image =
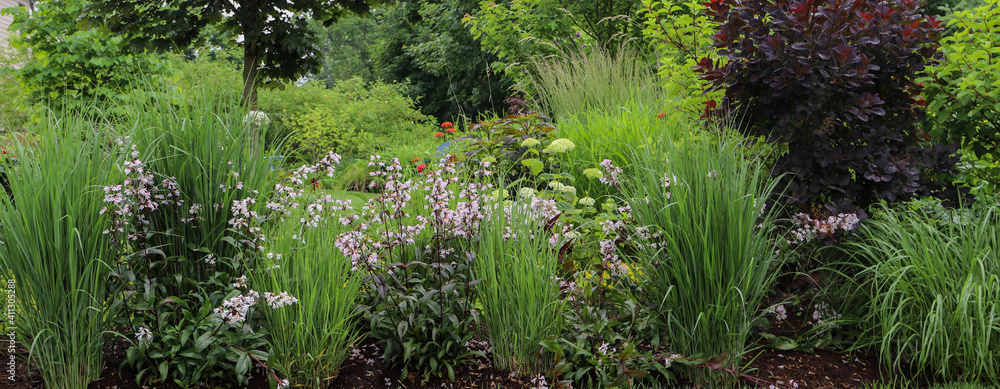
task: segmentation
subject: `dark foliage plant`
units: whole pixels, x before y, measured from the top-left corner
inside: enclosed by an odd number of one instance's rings
[[[767,135],[769,142],[787,145],[787,152],[777,160],[774,174],[786,173],[787,201],[805,211],[823,205],[834,214],[867,207],[883,199],[891,202],[924,195],[954,194],[937,183],[947,174],[954,172],[955,148],[929,142],[917,126],[925,117],[924,107],[915,99],[923,87],[914,81],[935,60],[942,26],[936,18],[923,16],[916,0],[885,1],[865,0],[713,0],[707,4],[710,17],[720,24],[713,38],[714,46],[725,61],[701,60],[696,69],[713,87],[726,90],[722,102],[706,101],[706,112],[740,112],[753,135]]]

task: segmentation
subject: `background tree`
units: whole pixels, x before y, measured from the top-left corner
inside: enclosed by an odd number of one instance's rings
[[[462,23],[462,18],[469,13],[477,13],[478,6],[475,0],[424,0],[415,2],[401,2],[378,17],[378,46],[375,55],[376,75],[386,80],[407,85],[407,96],[420,99],[423,113],[435,116],[440,120],[454,120],[460,116],[475,118],[479,113],[491,110],[502,111],[510,82],[507,78],[490,71],[490,64],[497,60],[496,56],[484,50]]]
[[[251,108],[256,108],[256,89],[264,80],[285,80],[294,79],[319,69],[320,59],[314,31],[307,26],[310,19],[328,25],[345,15],[352,13],[362,14],[369,11],[369,5],[376,0],[345,0],[334,2],[315,0],[284,1],[280,0],[172,0],[158,1],[136,0],[96,0],[88,12],[90,19],[104,21],[112,31],[125,33],[129,46],[148,47],[163,51],[184,49],[203,40],[202,30],[215,25],[243,47],[243,66],[242,73],[244,84],[242,103]]]
[[[555,0],[480,0],[477,12],[466,15],[463,21],[487,50],[498,55],[500,60],[493,63],[493,69],[502,71],[515,81],[517,89],[530,95],[535,92],[530,84],[534,74],[533,61],[553,56],[559,56],[599,45],[610,53],[617,53],[622,44],[642,37],[642,24],[635,22],[643,3],[633,0],[587,0],[577,1]]]
[[[329,26],[324,26],[318,22],[310,22],[310,27],[315,31],[322,56],[322,68],[310,79],[323,82],[328,88],[332,88],[338,80],[345,80],[357,77],[369,83],[376,80],[374,61],[374,54],[376,50],[376,42],[379,25],[376,20],[380,10],[373,10],[371,16],[365,15],[352,15],[341,19]]]

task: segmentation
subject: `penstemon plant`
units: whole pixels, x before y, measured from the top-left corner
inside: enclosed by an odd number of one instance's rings
[[[267,362],[266,333],[260,327],[260,307],[279,307],[296,302],[294,297],[283,292],[256,292],[248,280],[250,270],[257,266],[265,240],[263,229],[277,213],[265,207],[265,200],[271,196],[269,160],[263,150],[262,137],[253,129],[244,128],[243,113],[216,101],[177,107],[164,103],[141,106],[131,115],[136,127],[144,129],[116,142],[126,158],[119,168],[126,179],[104,188],[106,208],[110,220],[104,232],[124,255],[114,273],[122,290],[113,304],[126,309],[127,314],[119,317],[123,326],[135,334],[125,362],[140,371],[139,380],[151,383],[170,381],[186,386],[234,381],[246,384],[251,366]]]
[[[472,289],[480,281],[473,279],[469,263],[474,256],[469,243],[477,235],[486,211],[483,207],[492,187],[488,180],[492,173],[487,162],[470,174],[471,180],[463,183],[459,176],[459,168],[450,155],[434,168],[424,170],[417,180],[406,179],[398,159],[386,164],[379,156],[373,156],[370,163],[377,184],[385,189],[383,195],[369,202],[353,220],[346,220],[352,229],[338,236],[337,245],[356,269],[364,270],[368,277],[367,315],[371,324],[371,336],[384,347],[387,362],[402,369],[404,376],[419,374],[424,382],[434,376],[455,379],[455,369],[482,352],[469,350],[468,344],[476,330],[477,312],[472,309]]]

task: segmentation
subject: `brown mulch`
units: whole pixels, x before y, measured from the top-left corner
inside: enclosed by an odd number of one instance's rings
[[[885,382],[880,373],[878,361],[870,355],[858,354],[852,355],[817,349],[812,352],[775,350],[764,348],[748,354],[746,358],[751,361],[747,375],[761,379],[780,387],[791,387],[793,381],[802,389],[858,388],[874,382]],[[478,357],[473,364],[456,372],[456,382],[435,378],[421,386],[419,377],[400,377],[400,371],[389,368],[381,358],[381,352],[375,344],[367,342],[357,348],[360,353],[345,362],[338,376],[331,383],[330,388],[393,388],[419,389],[440,388],[500,388],[509,389],[530,387],[529,378],[512,376],[507,372],[494,369],[488,360]],[[135,372],[128,369],[119,370],[116,366],[123,360],[127,343],[115,342],[106,347],[105,369],[99,380],[90,384],[88,389],[144,389],[135,382]],[[27,371],[26,365],[27,350],[22,347],[18,349],[16,381],[8,380],[6,371],[0,383],[0,389],[39,389],[44,387],[37,369],[33,368],[31,374]],[[254,373],[249,385],[240,389],[266,389],[269,385],[264,371],[258,369]],[[174,389],[179,387],[171,382],[145,386],[151,389]],[[744,383],[751,386],[756,384],[744,378]]]
[[[787,387],[796,384],[802,389],[860,388],[873,383],[886,383],[880,372],[878,361],[870,355],[862,354],[845,354],[824,350],[815,350],[811,353],[799,351],[786,351],[770,349],[764,349],[747,356],[754,361],[749,365],[757,370],[749,373],[749,375],[772,382],[777,386]]]
[[[390,368],[381,358],[381,351],[372,341],[367,341],[357,348],[357,353],[345,361],[338,376],[331,383],[330,388],[393,388],[419,389],[430,388],[486,388],[517,389],[529,387],[528,378],[512,376],[509,372],[494,369],[488,359],[477,357],[471,365],[456,370],[456,380],[452,382],[444,378],[433,378],[421,386],[419,376],[401,377],[400,371]],[[105,368],[99,379],[89,385],[87,389],[179,389],[179,386],[171,382],[143,386],[135,383],[136,372],[126,368],[118,369],[125,357],[128,344],[120,339],[116,341],[109,341],[105,349]],[[30,373],[27,369],[28,350],[18,344],[15,380],[8,380],[9,374],[5,371],[0,382],[0,389],[41,389],[45,387],[37,368],[32,367]],[[241,389],[269,389],[266,372],[258,368],[252,375],[249,385],[237,387]],[[469,346],[480,351],[487,345],[483,342],[474,339]]]
[[[860,353],[852,354],[839,353],[819,347],[807,350],[779,350],[767,347],[767,340],[758,339],[756,345],[761,346],[746,355],[747,368],[742,383],[749,387],[767,387],[813,389],[858,388],[875,383],[886,383],[892,375],[881,370],[879,362],[873,355]],[[389,367],[381,358],[381,351],[370,339],[357,347],[330,384],[330,388],[398,388],[413,389],[446,388],[498,388],[509,389],[530,387],[530,377],[519,377],[494,368],[487,358],[476,358],[473,363],[456,371],[456,381],[439,378],[432,379],[422,385],[416,376],[402,377],[400,371]],[[123,361],[128,344],[120,339],[113,339],[105,349],[105,368],[99,380],[90,384],[88,389],[174,389],[179,387],[172,383],[157,384],[144,387],[135,383],[135,372],[117,367]],[[809,298],[799,299],[801,306],[787,304],[788,318],[780,323],[772,318],[770,327],[764,331],[779,336],[796,337],[808,329]],[[18,345],[16,380],[8,380],[6,371],[0,381],[0,389],[35,389],[44,388],[37,369],[27,370],[27,350]],[[771,298],[771,303],[787,301],[790,296],[808,296],[816,287],[816,283],[804,277],[783,277]],[[269,389],[266,372],[258,368],[253,372],[250,384],[240,389]],[[476,339],[469,343],[471,348],[485,352],[486,343]]]

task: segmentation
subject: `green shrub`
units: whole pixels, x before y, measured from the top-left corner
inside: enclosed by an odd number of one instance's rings
[[[712,36],[718,24],[707,15],[707,4],[699,1],[684,2],[677,0],[658,1],[650,0],[643,0],[644,36],[656,50],[658,57],[658,72],[667,95],[672,97],[670,104],[673,109],[690,114],[700,114],[707,111],[705,102],[721,100],[722,91],[712,90],[701,78],[694,68],[703,57],[718,62],[719,56],[712,47]]]
[[[857,314],[865,331],[861,337],[861,344],[874,346],[886,365],[898,369],[906,366],[947,380],[986,381],[996,385],[1000,376],[1000,277],[1000,234],[1000,216],[997,212],[997,205],[982,201],[970,208],[946,210],[936,202],[928,204],[912,203],[879,210],[872,219],[858,230],[858,239],[848,243],[841,249],[852,256],[851,265],[861,270],[849,279],[856,280],[856,301],[850,302],[843,310]]]
[[[290,138],[291,143],[311,160],[316,160],[330,149],[346,155],[359,156],[364,153],[377,151],[380,145],[374,138],[373,134],[365,132],[361,129],[355,127],[345,114],[320,108],[314,108],[306,113],[292,118],[288,123],[298,130]]]
[[[940,40],[943,59],[939,65],[928,69],[929,77],[922,79],[927,101],[918,100],[918,104],[927,104],[930,119],[924,129],[931,132],[928,137],[947,142],[960,142],[969,157],[965,160],[972,167],[965,172],[965,181],[974,186],[981,187],[989,193],[995,193],[1000,187],[1000,105],[1000,56],[996,49],[996,43],[1000,38],[1000,0],[987,0],[986,4],[973,10],[958,12],[948,21],[948,26],[956,29],[955,33]]]
[[[260,109],[271,117],[274,134],[270,138],[270,142],[277,142],[288,136],[293,148],[299,148],[307,157],[316,158],[331,150],[348,157],[362,157],[379,151],[382,146],[413,141],[415,137],[432,131],[432,119],[418,112],[413,101],[403,96],[400,87],[379,82],[367,84],[358,77],[349,80],[339,81],[330,89],[308,83],[302,86],[287,85],[283,90],[261,90]]]
[[[12,43],[15,47],[30,49],[33,58],[18,71],[21,80],[27,87],[33,100],[71,109],[90,106],[88,100],[111,104],[112,109],[125,102],[142,97],[145,88],[157,85],[154,76],[166,72],[169,65],[159,57],[145,53],[133,52],[123,47],[124,37],[113,35],[99,26],[88,28],[76,20],[89,4],[84,0],[63,0],[55,2],[43,2],[36,4],[32,14],[23,8],[13,8],[4,12],[12,12],[14,19],[10,29],[22,32],[13,36]]]
[[[102,134],[109,125],[105,122],[92,123],[76,116],[55,117],[50,115],[30,128],[43,136],[39,143],[30,147],[6,145],[18,154],[17,163],[5,158],[2,162],[9,182],[9,192],[0,192],[0,259],[5,287],[15,292],[17,316],[15,320],[16,340],[32,351],[31,363],[40,369],[46,388],[84,389],[103,372],[104,340],[118,311],[116,305],[107,303],[116,293],[109,282],[113,267],[119,262],[117,252],[104,232],[108,227],[109,215],[103,211],[105,194],[100,187],[120,180],[121,174],[112,167],[122,158],[107,152]]]
[[[9,131],[23,131],[32,115],[40,115],[40,107],[31,103],[29,91],[20,81],[17,68],[28,62],[31,58],[29,50],[22,48],[10,48],[0,45],[0,96],[5,96],[0,102],[0,128]]]
[[[493,1],[480,0],[478,13],[467,15],[463,20],[476,39],[482,41],[483,48],[497,54],[500,59],[490,64],[495,71],[504,73],[515,81],[514,88],[532,95],[537,91],[532,83],[536,72],[532,62],[578,50],[589,50],[595,47],[605,48],[618,46],[639,36],[639,32],[632,21],[639,4],[629,0],[618,0],[598,2],[588,0],[566,3],[550,0]]]
[[[463,15],[477,14],[479,7],[477,0],[427,0],[416,2],[401,2],[386,8],[374,18],[378,28],[371,41],[375,42],[373,60],[369,64],[375,68],[375,76],[404,86],[406,96],[420,100],[420,111],[441,121],[457,121],[465,117],[475,118],[481,115],[501,111],[511,83],[507,77],[490,69],[497,57],[471,34],[462,22]]]

